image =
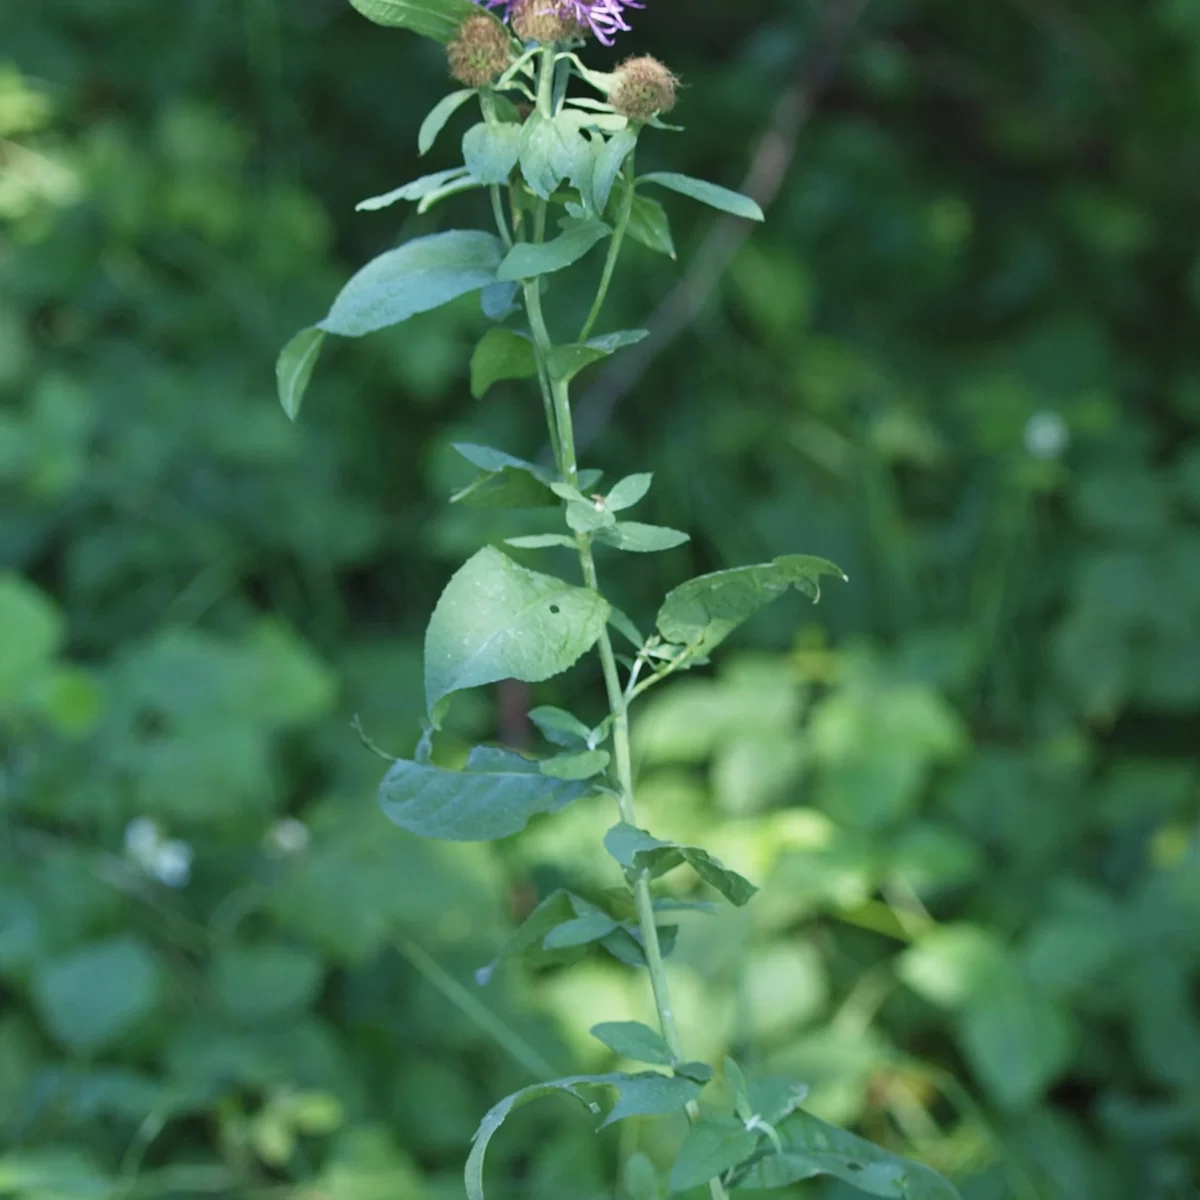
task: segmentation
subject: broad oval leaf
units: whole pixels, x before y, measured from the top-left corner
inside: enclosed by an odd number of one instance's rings
[[[453,114],[476,93],[474,89],[462,89],[443,97],[430,111],[422,122],[418,135],[418,150],[421,155],[427,153]]]
[[[610,489],[605,498],[606,505],[612,512],[621,511],[637,504],[648,494],[653,481],[653,473],[639,473],[622,478]]]
[[[418,201],[465,177],[467,173],[465,167],[456,167],[421,177],[389,192],[363,200],[356,205],[356,211],[377,211],[402,201]]]
[[[282,406],[289,419],[295,421],[299,412],[326,334],[319,328],[311,327],[298,332],[281,351],[276,364],[276,374],[278,394]]]
[[[523,830],[533,816],[560,810],[589,791],[587,784],[553,779],[540,773],[538,763],[511,752],[476,747],[462,772],[400,759],[391,766],[379,787],[378,800],[384,813],[393,823],[421,837],[448,841],[485,841],[508,837]]]
[[[760,206],[752,199],[742,194],[709,182],[673,172],[656,172],[639,177],[638,184],[650,183],[659,185],[733,215],[747,219],[762,222],[765,218]]]
[[[514,124],[493,124],[481,122],[471,128],[464,136],[462,146],[465,164],[471,175],[480,183],[486,185],[506,183],[518,159],[521,136],[521,126]]]
[[[514,245],[498,268],[497,277],[500,281],[513,281],[531,278],[564,269],[580,259],[599,242],[610,235],[611,229],[601,221],[587,221],[571,227],[552,240],[541,243],[522,242]]]
[[[565,671],[595,644],[608,621],[609,605],[597,592],[521,567],[497,549],[488,546],[473,556],[452,578],[436,606],[425,639],[425,680],[427,704],[436,726],[447,696],[456,691],[512,678],[528,682],[542,681]]]
[[[505,380],[529,378],[536,375],[537,367],[534,347],[528,338],[508,329],[494,328],[485,333],[473,352],[470,365],[470,383],[472,396],[480,400],[493,384]]]
[[[689,535],[679,530],[636,522],[621,522],[612,527],[600,530],[597,535],[597,539],[615,548],[629,552],[646,553],[668,550],[687,543],[690,539]]]
[[[825,1122],[800,1110],[777,1127],[783,1142],[783,1154],[772,1152],[752,1167],[740,1184],[745,1189],[780,1188],[805,1179],[826,1175],[839,1179],[868,1194],[900,1200],[960,1200],[959,1192],[947,1181],[927,1166],[900,1158],[845,1130]]]
[[[402,28],[446,44],[455,38],[464,20],[481,10],[470,0],[351,0],[352,6],[365,17],[379,25]]]
[[[825,574],[846,580],[841,569],[825,559],[800,555],[787,555],[770,563],[736,568],[694,578],[669,593],[658,613],[657,626],[667,641],[690,647],[697,654],[707,654],[748,618],[793,587],[817,601],[820,595],[819,579]]]
[[[418,238],[382,255],[365,266],[345,285],[319,329],[347,337],[358,337],[401,322],[418,313],[434,309],[466,293],[494,283],[504,247],[496,236],[479,231],[449,231]]]

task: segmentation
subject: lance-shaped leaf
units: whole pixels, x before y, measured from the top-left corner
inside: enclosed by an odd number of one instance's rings
[[[377,211],[402,201],[418,201],[450,184],[466,177],[468,173],[465,167],[456,167],[424,176],[386,193],[363,200],[356,205],[356,211]]]
[[[327,317],[319,325],[320,330],[349,337],[358,337],[401,322],[418,313],[434,309],[466,293],[496,282],[496,271],[503,254],[503,244],[494,235],[478,231],[449,231],[415,239],[374,259],[351,278],[336,299]]]
[[[521,567],[497,549],[488,546],[474,555],[452,578],[439,600],[427,630],[425,645],[425,680],[427,705],[436,727],[443,711],[445,699],[454,692],[510,678],[536,683],[565,671],[595,644],[608,621],[609,605],[597,592]]]
[[[598,211],[602,214],[607,206],[614,185],[624,162],[637,143],[637,136],[630,129],[623,129],[608,140],[596,156],[592,183],[594,200]]]
[[[690,538],[688,534],[671,528],[635,522],[620,522],[611,527],[600,529],[596,539],[617,549],[629,552],[644,553],[657,552],[675,548],[688,542]]]
[[[757,202],[742,194],[709,182],[680,174],[668,172],[657,172],[641,176],[637,181],[639,185],[648,183],[657,184],[728,213],[747,219],[761,222],[766,218]]]
[[[571,227],[552,240],[543,243],[521,242],[513,246],[499,267],[497,276],[500,281],[522,280],[562,270],[582,258],[596,243],[610,235],[611,229],[601,221],[586,221]]]
[[[470,365],[471,392],[474,398],[480,399],[494,383],[505,380],[530,378],[535,375],[537,370],[534,348],[528,337],[524,337],[512,330],[501,328],[493,328],[485,333],[473,352]]]
[[[392,764],[380,786],[378,800],[385,815],[396,824],[421,837],[450,841],[488,841],[506,837],[521,831],[534,815],[558,811],[589,791],[587,783],[559,780],[542,774],[537,763],[512,752],[476,746],[462,771],[453,771],[430,764],[399,760]]]
[[[364,16],[378,25],[401,28],[446,44],[455,38],[464,20],[481,10],[470,0],[350,0],[353,7]]]
[[[659,202],[649,197],[636,195],[631,209],[627,230],[629,236],[654,251],[675,259],[677,255],[670,228],[669,219],[665,210]]]
[[[449,120],[460,107],[477,94],[475,89],[462,89],[443,97],[430,111],[422,122],[418,136],[418,148],[421,156],[428,152]]]
[[[555,505],[557,501],[550,487],[553,481],[552,473],[534,464],[489,447],[465,443],[456,443],[453,448],[483,472],[476,480],[451,497],[451,501],[474,507],[531,508]]]
[[[321,329],[307,328],[295,335],[284,348],[277,359],[276,372],[279,399],[288,417],[295,422],[326,335]]]
[[[491,1139],[510,1113],[516,1108],[537,1099],[557,1093],[567,1094],[580,1101],[594,1114],[600,1111],[598,1104],[587,1099],[585,1093],[596,1088],[615,1088],[618,1093],[617,1101],[604,1124],[635,1115],[660,1115],[682,1109],[700,1090],[691,1080],[649,1073],[637,1074],[611,1073],[596,1075],[579,1075],[529,1086],[501,1100],[484,1117],[475,1134],[465,1173],[467,1200],[484,1200],[483,1169],[486,1153]]]
[[[560,380],[569,381],[585,367],[610,355],[622,348],[638,343],[648,336],[648,330],[627,330],[590,338],[586,342],[566,344],[554,347],[550,352],[548,364],[551,375]]]
[[[739,874],[727,868],[718,860],[699,847],[682,846],[671,842],[664,842],[634,826],[622,822],[609,830],[604,839],[606,849],[619,864],[630,871],[648,871],[651,878],[656,878],[687,862],[703,881],[713,887],[735,906],[744,906],[758,889]]]
[[[898,1200],[960,1200],[958,1191],[946,1180],[928,1167],[896,1156],[845,1130],[800,1110],[778,1126],[784,1152],[778,1153],[773,1148],[751,1167],[739,1184],[744,1189],[775,1189],[821,1175],[832,1176],[868,1194]]]
[[[706,655],[748,618],[793,587],[817,601],[820,595],[819,579],[825,574],[846,580],[844,573],[830,561],[811,556],[791,555],[778,558],[770,563],[736,568],[697,577],[679,586],[668,594],[657,616],[657,626],[667,642],[689,646],[696,655]]]

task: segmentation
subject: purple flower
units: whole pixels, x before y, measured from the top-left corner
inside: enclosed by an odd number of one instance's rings
[[[476,0],[490,8],[503,7],[506,21],[511,17],[514,9],[525,3],[539,3],[538,11],[572,19],[592,32],[604,45],[613,45],[615,33],[629,31],[630,27],[625,20],[623,10],[629,8],[643,8],[644,4],[636,0]]]

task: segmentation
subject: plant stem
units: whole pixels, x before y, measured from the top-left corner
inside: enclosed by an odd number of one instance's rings
[[[620,213],[609,247],[598,292],[590,311],[577,340],[581,342],[586,340],[592,330],[605,302],[631,216],[635,192],[635,149],[629,153],[624,166],[625,182]]]

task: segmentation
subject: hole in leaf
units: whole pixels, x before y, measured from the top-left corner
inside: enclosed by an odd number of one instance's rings
[[[555,604],[551,604],[549,609],[550,613],[556,615],[561,612],[561,607]]]

